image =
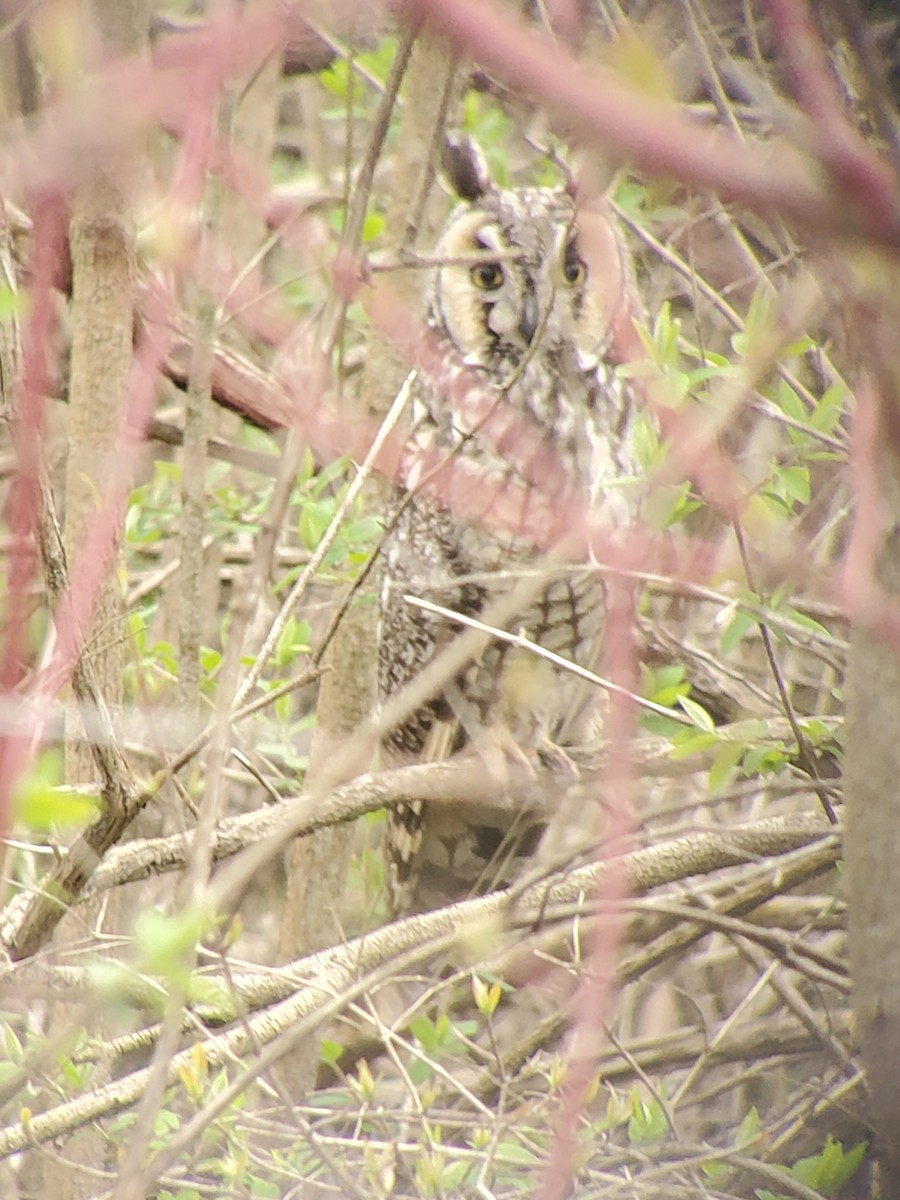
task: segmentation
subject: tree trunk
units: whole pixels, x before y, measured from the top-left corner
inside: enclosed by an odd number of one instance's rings
[[[403,88],[405,103],[398,121],[397,148],[391,177],[393,181],[386,209],[386,229],[396,232],[385,244],[386,251],[413,250],[420,234],[430,244],[440,214],[432,186],[448,110],[452,111],[457,99],[455,58],[444,43],[423,35],[414,44]],[[282,961],[318,949],[341,937],[341,906],[353,835],[351,827],[339,826],[297,841],[290,851],[288,889],[279,947]],[[331,673],[323,678],[317,711],[317,730],[308,780],[350,740],[353,730],[376,704],[377,605],[363,604],[350,610],[341,622],[329,655]],[[372,416],[384,417],[409,369],[384,342],[371,342],[359,393]],[[392,272],[391,286],[400,301],[413,315],[422,312],[421,270]],[[290,1079],[297,1096],[314,1086],[318,1052],[314,1046],[304,1048],[290,1059]],[[385,510],[386,487],[375,481],[368,488],[368,506],[379,514]]]
[[[116,469],[114,452],[132,358],[135,267],[135,229],[125,182],[132,164],[121,163],[116,178],[100,174],[82,185],[74,197],[70,231],[72,270],[72,344],[69,388],[65,542],[70,569],[79,561],[85,532]],[[91,629],[86,632],[85,648],[101,693],[113,713],[121,707],[123,665],[123,601],[116,554],[105,570]],[[103,1166],[107,1147],[100,1131],[88,1126],[68,1139],[61,1157],[67,1162],[44,1161],[44,1191],[60,1200],[85,1200],[96,1193],[96,1176],[89,1171]],[[145,42],[148,18],[146,0],[92,0],[93,25],[106,52],[137,54]],[[96,768],[79,718],[71,708],[66,721],[66,782],[87,782],[96,778]],[[52,1022],[83,1024],[84,1015],[56,1005]],[[90,905],[78,912],[77,937],[97,915],[97,906]],[[117,901],[106,912],[106,926],[120,929],[124,918]],[[57,950],[77,933],[67,920],[60,928],[55,943]],[[89,564],[89,569],[101,570],[101,564]],[[73,1162],[88,1168],[79,1172]]]
[[[870,1095],[869,1117],[874,1128],[884,1196],[900,1195],[900,977],[900,906],[897,902],[897,832],[900,827],[900,653],[862,619],[852,631],[847,687],[846,815],[845,854],[850,962],[854,988],[854,1009]],[[850,588],[875,589],[877,609],[883,600],[900,612],[900,446],[895,405],[882,393],[880,411],[876,413],[861,402],[857,418],[857,441],[869,443],[870,454],[863,452],[863,469],[873,470],[873,511],[866,512],[861,488],[857,540],[874,540],[874,564],[850,562]]]

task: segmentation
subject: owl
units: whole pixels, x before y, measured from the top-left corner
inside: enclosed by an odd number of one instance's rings
[[[599,662],[605,596],[599,574],[586,563],[547,563],[547,549],[527,523],[494,520],[491,497],[518,497],[524,514],[533,494],[551,509],[593,505],[616,526],[629,521],[634,504],[636,407],[627,384],[615,372],[611,278],[620,289],[628,273],[623,259],[614,272],[598,270],[587,242],[605,221],[606,250],[625,253],[604,216],[581,212],[567,190],[536,187],[511,190],[487,189],[453,212],[437,244],[427,290],[427,329],[456,386],[443,386],[435,374],[416,370],[409,378],[408,452],[427,465],[444,462],[462,485],[442,491],[409,482],[424,472],[410,472],[391,500],[383,562],[378,681],[384,699],[404,688],[459,632],[458,622],[411,603],[422,599],[465,617],[478,618],[527,573],[546,572],[534,597],[507,627],[541,647],[590,670]],[[596,721],[600,703],[598,688],[524,647],[496,639],[455,678],[384,737],[382,758],[388,765],[431,760],[490,744],[527,755],[580,744]],[[385,873],[394,914],[430,908],[507,884],[538,844],[544,826],[534,813],[501,814],[460,803],[460,808],[407,805],[388,812]]]

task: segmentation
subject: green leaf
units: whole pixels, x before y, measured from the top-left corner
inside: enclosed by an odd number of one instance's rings
[[[678,485],[669,485],[653,487],[643,501],[641,512],[644,520],[655,530],[664,530],[681,521],[700,506],[694,498],[690,482],[685,481]]]
[[[677,699],[678,704],[696,727],[708,733],[715,734],[715,726],[711,717],[701,705],[687,696],[681,695]]]
[[[734,1135],[733,1144],[734,1149],[740,1149],[748,1147],[760,1137],[761,1123],[758,1111],[755,1106],[749,1109]]]
[[[685,678],[685,667],[681,664],[671,664],[653,669],[641,663],[641,691],[643,696],[660,706],[672,707],[676,704],[678,697],[689,693],[690,685]]]
[[[0,320],[7,320],[20,314],[23,308],[22,299],[20,294],[17,290],[6,285],[0,286]]]
[[[647,190],[645,185],[628,176],[623,174],[615,188],[615,202],[624,213],[634,219],[641,211],[646,200]]]
[[[828,629],[816,620],[801,612],[786,605],[782,610],[783,614],[787,617],[795,624],[834,641],[833,636]]]
[[[277,640],[274,655],[274,664],[278,669],[282,669],[296,658],[299,654],[308,652],[310,631],[308,622],[299,620],[291,615],[287,620]]]
[[[6,1058],[13,1064],[20,1062],[24,1054],[24,1049],[16,1034],[9,1024],[4,1023],[0,1028]]]
[[[199,972],[193,972],[190,978],[187,993],[187,998],[190,1004],[216,1008],[228,1011],[234,1006],[234,995],[222,980],[205,975]]]
[[[829,387],[820,399],[813,413],[808,415],[807,420],[812,428],[826,435],[832,435],[845,411],[848,398],[848,391],[844,383],[837,383]]]
[[[365,218],[362,234],[362,240],[365,242],[371,242],[375,241],[382,236],[385,226],[385,219],[382,214],[375,212],[368,212]]]
[[[722,790],[733,778],[745,751],[745,746],[739,742],[730,742],[726,741],[720,743],[708,776],[709,791],[714,794]]]
[[[728,625],[723,632],[720,641],[720,650],[723,657],[727,657],[739,644],[750,631],[758,626],[756,618],[744,610],[738,609],[733,615]]]
[[[472,979],[473,994],[477,1008],[486,1017],[491,1017],[495,1011],[502,995],[502,989],[500,984],[497,980],[490,984],[485,983],[478,975],[473,974]]]
[[[734,334],[732,342],[739,354],[751,350],[755,342],[768,338],[777,326],[778,314],[777,301],[768,286],[768,280],[759,284],[754,293],[746,316],[743,334]]]
[[[318,78],[319,82],[326,90],[339,99],[344,100],[347,96],[349,84],[350,67],[344,59],[335,59],[324,71],[320,72]]]
[[[791,1169],[791,1176],[809,1187],[818,1189],[827,1195],[832,1195],[851,1177],[858,1167],[865,1153],[866,1143],[860,1142],[850,1152],[844,1153],[842,1144],[836,1141],[829,1134],[821,1154],[798,1160]]]
[[[257,1177],[251,1177],[250,1194],[253,1200],[279,1200],[284,1195],[281,1186],[271,1181],[263,1180]]]
[[[684,735],[685,729],[683,722],[663,715],[663,714],[644,711],[641,716],[641,727],[647,732],[659,737],[664,737],[676,743],[680,737]]]
[[[433,1051],[438,1044],[437,1033],[433,1022],[426,1016],[420,1016],[411,1021],[409,1027],[410,1031],[425,1051]]]
[[[149,659],[157,668],[164,671],[173,677],[177,677],[178,671],[178,664],[174,645],[167,641],[156,641],[151,648]]]
[[[180,1126],[180,1117],[175,1113],[166,1109],[162,1109],[156,1115],[154,1121],[154,1132],[157,1137],[161,1137],[168,1133],[176,1131]]]
[[[710,1160],[700,1164],[700,1168],[703,1174],[711,1183],[715,1183],[720,1180],[729,1173],[729,1168],[722,1162],[715,1160]]]
[[[221,664],[223,656],[221,652],[213,648],[201,646],[199,652],[199,659],[201,668],[204,673],[209,675],[215,672]]]
[[[691,371],[686,374],[686,378],[688,386],[688,390],[692,393],[696,394],[702,386],[711,379],[720,379],[729,372],[717,367],[703,366]]]
[[[344,1051],[344,1047],[341,1044],[329,1039],[323,1039],[320,1045],[319,1053],[320,1059],[328,1065],[332,1067],[336,1065]]]
[[[135,946],[140,956],[142,968],[149,973],[178,981],[186,987],[190,978],[184,970],[185,955],[193,950],[211,923],[209,913],[193,905],[180,912],[170,915],[153,908],[143,910],[136,918],[134,928]]]
[[[645,1145],[662,1140],[667,1134],[668,1126],[664,1112],[659,1102],[655,1100],[645,1101],[634,1092],[631,1097],[632,1103],[632,1114],[627,1126],[628,1138],[632,1145]]]
[[[775,392],[775,399],[778,406],[784,414],[799,423],[808,424],[810,415],[805,404],[794,388],[785,379],[779,379]]]
[[[783,746],[775,746],[771,745],[753,747],[746,751],[741,767],[742,773],[747,777],[759,774],[774,774],[781,770],[787,761],[788,756]]]
[[[35,831],[47,831],[53,829],[77,829],[91,825],[104,808],[101,798],[98,794],[83,793],[73,788],[45,788],[34,786],[17,793],[16,818]]]
[[[66,828],[79,828],[91,823],[103,809],[99,795],[58,784],[62,774],[62,754],[57,750],[51,749],[43,752],[32,766],[20,775],[12,788],[12,802],[14,818],[32,830],[39,831]]]
[[[694,734],[685,731],[685,727],[679,724],[678,731],[673,740],[673,747],[668,756],[674,761],[680,761],[719,743],[721,739],[718,733],[701,732]]]
[[[180,484],[182,479],[182,466],[180,461],[171,460],[157,459],[154,462],[154,472],[155,480],[163,480]]]
[[[834,1196],[854,1174],[865,1156],[868,1147],[866,1142],[859,1142],[850,1151],[844,1152],[842,1144],[835,1141],[829,1134],[821,1154],[797,1160],[787,1173],[798,1182],[826,1196]],[[763,1189],[756,1189],[757,1200],[790,1200],[789,1196]]]
[[[539,1159],[534,1153],[518,1143],[503,1141],[498,1146],[497,1158],[507,1163],[522,1165],[530,1165],[538,1163]]]
[[[330,524],[335,510],[335,504],[334,500],[320,501],[307,500],[303,505],[300,516],[299,525],[299,533],[307,549],[313,551],[317,548]]]
[[[462,1159],[447,1165],[443,1172],[441,1183],[445,1193],[449,1191],[457,1191],[469,1175],[474,1172],[476,1178],[478,1169],[477,1165]]]
[[[779,474],[780,483],[787,498],[802,504],[808,504],[810,499],[810,481],[808,469],[804,466],[792,466],[783,468]]]

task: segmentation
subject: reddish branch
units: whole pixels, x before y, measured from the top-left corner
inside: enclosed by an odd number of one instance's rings
[[[893,228],[900,217],[896,180],[888,164],[880,159],[850,122],[837,90],[824,47],[803,4],[793,0],[766,0],[776,42],[789,69],[798,102],[810,118],[815,155],[838,185],[842,199],[849,200],[857,211],[865,216],[869,230]]]
[[[843,147],[840,174],[822,180],[822,162],[815,156],[800,156],[796,149],[777,145],[752,147],[720,130],[699,129],[671,105],[629,89],[612,70],[586,69],[571,54],[512,20],[506,10],[486,0],[404,0],[403,7],[412,19],[422,19],[515,90],[525,92],[557,116],[579,141],[597,143],[651,176],[667,176],[769,215],[778,215],[809,231],[866,237],[878,243],[900,246],[900,208],[896,201],[896,182],[870,147]],[[869,193],[857,184],[864,179],[873,190]],[[784,0],[783,9],[799,7],[790,0]]]
[[[4,695],[16,695],[25,673],[27,619],[31,609],[30,593],[38,562],[37,550],[40,521],[40,487],[41,445],[49,373],[48,350],[55,328],[52,288],[53,276],[63,238],[64,210],[57,200],[46,196],[37,217],[39,235],[33,247],[32,268],[33,281],[31,310],[25,322],[22,344],[22,379],[15,395],[15,413],[11,428],[16,465],[4,510],[11,537],[7,589],[0,650],[0,688]],[[0,730],[0,837],[10,828],[9,808],[14,785],[28,759],[33,731],[29,726]]]

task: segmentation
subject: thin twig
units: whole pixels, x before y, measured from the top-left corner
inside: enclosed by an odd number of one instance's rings
[[[826,816],[832,825],[837,825],[837,817],[826,787],[821,778],[813,749],[800,725],[789,696],[783,675],[777,661],[770,633],[764,621],[758,618],[757,623],[767,660],[786,716],[797,744],[799,761],[810,776]],[[757,591],[741,524],[735,519],[733,527],[743,566],[749,585],[753,591]]]
[[[693,727],[694,723],[676,709],[668,708],[638,695],[560,655],[546,649],[533,641],[523,632],[513,634],[461,613],[410,594],[404,594],[403,599],[405,603],[429,613],[440,616],[453,623],[477,630],[487,634],[493,639],[517,648],[523,649],[559,667],[566,672],[596,685],[609,692],[624,696],[638,705],[689,727]]]

